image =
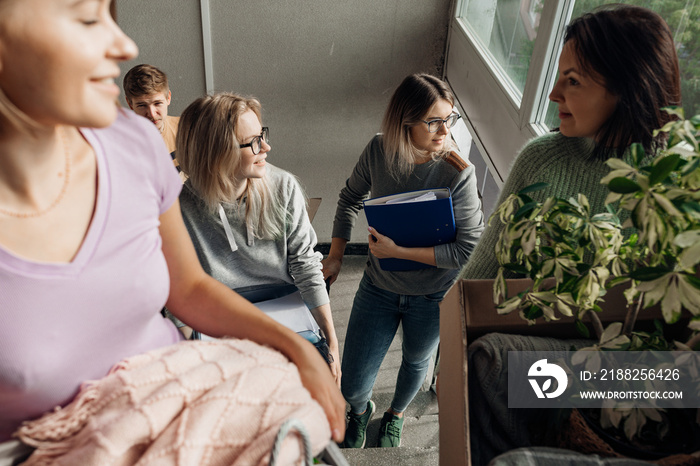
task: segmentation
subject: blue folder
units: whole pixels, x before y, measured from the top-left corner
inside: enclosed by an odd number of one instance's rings
[[[435,188],[396,194],[369,199],[363,202],[368,225],[376,229],[379,233],[392,239],[397,245],[405,247],[429,247],[454,242],[456,235],[456,231],[451,194],[449,188]],[[386,271],[402,271],[434,268],[434,266],[409,260],[391,258],[387,259],[379,259],[380,267]],[[437,199],[426,201],[392,204],[385,204],[388,200],[413,198],[429,192],[435,193]]]

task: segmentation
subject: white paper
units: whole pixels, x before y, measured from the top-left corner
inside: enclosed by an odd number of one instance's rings
[[[364,205],[367,206],[387,205],[411,202],[417,202],[430,201],[438,199],[446,199],[450,197],[450,192],[449,188],[434,188],[430,189],[420,190],[400,193],[368,199],[364,201]]]
[[[436,193],[432,192],[425,193],[418,196],[407,198],[397,198],[391,199],[385,202],[386,205],[393,204],[401,204],[418,202],[422,202],[436,200],[437,198]]]
[[[254,305],[260,309],[273,319],[296,332],[300,332],[306,330],[311,330],[318,333],[319,328],[313,316],[304,302],[299,291],[289,295],[271,300],[254,303]]]
[[[273,319],[283,325],[298,333],[305,330],[310,330],[319,333],[319,327],[305,303],[304,303],[300,293],[298,291],[289,295],[279,298],[255,303],[253,304]],[[202,334],[202,340],[215,340],[212,337]]]

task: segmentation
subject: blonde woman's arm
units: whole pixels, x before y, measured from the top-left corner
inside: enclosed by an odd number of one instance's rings
[[[339,346],[337,337],[333,322],[330,304],[325,304],[315,308],[310,311],[326,338],[333,361],[329,365],[332,374],[339,388],[340,387],[341,375],[341,371],[339,355]]]
[[[340,378],[341,374],[339,356],[338,342],[334,326],[331,308],[324,278],[321,272],[321,263],[322,255],[314,250],[317,240],[315,232],[311,224],[306,208],[306,201],[302,188],[293,176],[280,174],[278,181],[285,184],[279,186],[285,193],[283,197],[286,203],[286,210],[289,214],[287,237],[287,260],[289,272],[316,322],[325,335],[333,361],[329,365],[336,383],[340,386]]]

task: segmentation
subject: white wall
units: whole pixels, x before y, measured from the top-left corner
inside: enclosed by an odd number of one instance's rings
[[[270,126],[272,149],[268,161],[297,174],[310,197],[324,197],[313,224],[321,242],[329,242],[337,197],[365,145],[378,130],[383,112],[394,89],[407,74],[422,71],[441,75],[452,0],[386,0],[381,2],[365,0],[346,1],[334,0],[210,0],[214,89],[254,95],[262,101],[264,124]],[[170,114],[178,114],[195,98],[206,93],[199,1],[193,0],[119,0],[117,7],[118,23],[141,47],[140,57],[122,66],[123,73],[136,64],[149,62],[168,73],[173,95]],[[353,235],[353,242],[366,242],[366,224],[362,215]]]
[[[199,1],[195,0],[117,0],[117,21],[121,27],[139,46],[139,55],[136,59],[121,64],[122,78],[130,68],[138,64],[147,63],[155,66],[167,73],[173,97],[169,113],[178,116],[190,102],[201,95],[205,94],[204,67]]]

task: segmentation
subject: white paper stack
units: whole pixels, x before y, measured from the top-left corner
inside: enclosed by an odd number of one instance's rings
[[[420,195],[406,198],[396,198],[390,199],[385,202],[386,205],[393,204],[403,204],[417,202],[422,202],[429,201],[437,199],[436,194],[432,191]]]
[[[254,305],[260,309],[276,321],[297,333],[306,330],[310,330],[317,334],[319,333],[319,327],[305,303],[304,303],[300,293],[298,291],[289,295],[280,298],[254,303]],[[215,338],[202,334],[202,340],[213,340]]]

